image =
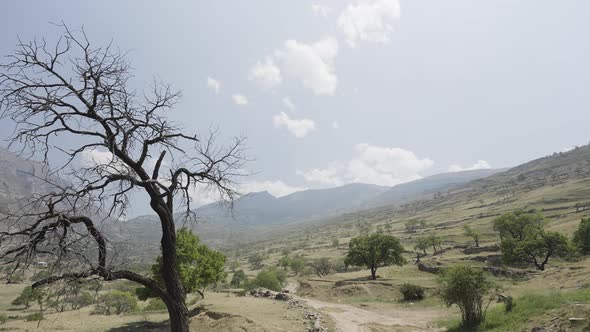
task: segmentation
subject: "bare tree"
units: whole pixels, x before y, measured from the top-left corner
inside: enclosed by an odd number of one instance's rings
[[[50,193],[36,194],[16,211],[6,213],[0,233],[0,261],[22,270],[41,258],[51,263],[54,274],[34,283],[33,288],[71,279],[131,280],[148,288],[158,295],[167,305],[172,331],[189,331],[189,315],[185,302],[185,294],[177,269],[175,214],[182,210],[186,216],[191,216],[191,193],[196,186],[204,186],[219,193],[226,202],[231,202],[236,194],[233,179],[240,175],[245,159],[243,153],[243,138],[237,138],[227,147],[215,145],[215,132],[202,138],[184,133],[181,126],[167,119],[166,113],[174,107],[181,94],[169,86],[156,81],[149,92],[139,94],[130,88],[131,69],[125,55],[110,44],[104,47],[93,47],[83,31],[73,31],[61,23],[62,37],[51,45],[43,39],[19,43],[16,50],[0,68],[0,114],[4,120],[10,119],[16,124],[10,146],[33,156],[41,156],[48,170],[45,179],[55,185]],[[146,276],[119,267],[113,259],[114,248],[101,230],[102,220],[119,218],[129,206],[129,194],[138,191],[148,195],[150,207],[158,216],[162,231],[161,246],[163,285]],[[84,164],[79,162],[82,157],[88,161]]]

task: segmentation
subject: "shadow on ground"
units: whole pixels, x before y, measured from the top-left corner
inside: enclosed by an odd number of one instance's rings
[[[131,331],[135,332],[140,331],[169,331],[169,325],[168,321],[156,323],[156,322],[143,321],[139,322],[134,322],[128,323],[122,326],[114,328],[107,330],[110,332],[127,332]]]

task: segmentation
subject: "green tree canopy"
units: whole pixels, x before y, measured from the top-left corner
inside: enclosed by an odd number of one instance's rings
[[[535,212],[516,211],[504,214],[494,221],[494,229],[500,234],[501,240],[501,249],[504,261],[508,263],[533,263],[539,270],[543,271],[551,256],[563,256],[570,252],[570,246],[567,238],[563,235],[559,233],[545,231],[544,227],[546,223],[542,215]]]
[[[371,270],[371,279],[376,280],[376,271],[378,267],[393,265],[402,265],[407,262],[402,255],[404,249],[399,240],[395,237],[383,234],[373,234],[371,235],[355,237],[349,242],[349,250],[345,259],[345,265],[365,266]]]
[[[205,245],[200,243],[198,236],[194,234],[189,229],[183,228],[177,232],[176,252],[177,250],[177,267],[183,287],[187,293],[198,292],[203,298],[205,290],[208,286],[215,283],[224,281],[226,277],[224,268],[226,257],[221,253],[211,249]],[[150,267],[154,278],[159,284],[164,284],[161,274],[162,264],[162,257],[158,256],[155,264]],[[137,292],[140,299],[144,300],[155,295],[146,288],[139,288]]]
[[[590,254],[590,218],[583,218],[580,223],[579,227],[574,233],[573,241],[577,248],[582,254],[586,255]]]

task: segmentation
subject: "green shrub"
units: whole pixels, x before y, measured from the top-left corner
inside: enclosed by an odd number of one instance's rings
[[[41,312],[38,312],[30,314],[26,316],[25,317],[25,321],[29,322],[34,321],[40,321],[44,319],[44,317],[42,313]]]
[[[38,288],[33,289],[31,286],[26,286],[22,291],[20,295],[15,299],[12,302],[13,305],[22,305],[28,308],[30,307],[31,303],[37,302],[41,300],[43,296],[42,290]]]
[[[111,292],[100,296],[97,303],[94,313],[96,314],[105,315],[129,313],[134,311],[137,309],[138,303],[136,298],[132,293],[115,290]]]
[[[590,255],[590,218],[583,218],[580,223],[578,229],[574,232],[573,241],[576,246],[581,253],[585,255]]]
[[[159,298],[152,298],[147,305],[144,310],[147,311],[166,311],[167,309],[166,304]]]
[[[246,284],[246,288],[250,289],[259,287],[268,289],[276,291],[281,291],[281,283],[277,275],[276,271],[266,270],[258,273],[256,277],[251,281]]]
[[[406,283],[400,286],[400,292],[402,293],[404,302],[405,301],[419,301],[424,299],[425,297],[425,290],[422,286]]]
[[[8,317],[4,314],[0,314],[0,324],[4,324],[8,319]]]
[[[456,265],[445,270],[440,280],[442,284],[440,295],[444,302],[448,306],[457,305],[461,311],[462,317],[462,327],[474,331],[476,327],[482,323],[485,317],[484,298],[489,293],[492,288],[492,284],[488,279],[483,270],[464,265]]]

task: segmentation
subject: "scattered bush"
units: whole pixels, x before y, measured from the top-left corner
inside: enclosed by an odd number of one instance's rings
[[[100,296],[97,303],[94,314],[107,315],[115,314],[118,315],[125,313],[129,313],[134,311],[137,309],[138,303],[136,298],[132,293],[115,290],[111,292]]]
[[[422,286],[406,283],[400,286],[400,292],[402,293],[404,302],[405,301],[419,301],[424,299],[425,297],[425,290]]]
[[[34,321],[40,321],[44,319],[44,317],[42,313],[41,312],[38,312],[30,314],[26,316],[25,317],[25,321],[29,322]]]
[[[477,269],[464,265],[458,265],[446,269],[440,280],[442,284],[440,295],[444,302],[448,306],[457,305],[461,311],[462,317],[462,327],[473,330],[484,321],[486,308],[483,307],[484,297],[489,293],[492,288],[492,284],[481,269]]]
[[[4,314],[0,314],[0,324],[4,324],[8,319],[8,317]]]
[[[150,298],[148,305],[143,309],[146,311],[166,311],[167,309],[166,304],[159,298],[152,298],[151,300]]]

